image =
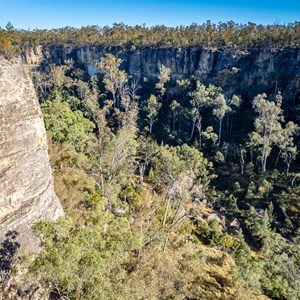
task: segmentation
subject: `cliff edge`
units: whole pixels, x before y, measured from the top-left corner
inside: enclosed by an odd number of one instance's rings
[[[0,56],[0,241],[3,240],[7,232],[12,231],[17,231],[17,241],[23,246],[30,249],[34,248],[36,244],[35,238],[30,228],[36,222],[43,219],[54,219],[64,214],[61,204],[54,191],[53,180],[51,169],[49,162],[48,153],[47,139],[42,115],[32,81],[27,71],[20,61],[15,60],[11,62]]]
[[[143,77],[152,78],[157,78],[162,64],[170,69],[172,78],[180,79],[195,75],[202,83],[209,84],[224,69],[230,70],[234,67],[239,70],[234,93],[241,95],[245,99],[252,99],[258,92],[273,93],[276,89],[282,92],[284,99],[298,102],[300,90],[300,47],[279,49],[261,48],[245,50],[237,49],[215,49],[196,46],[173,48],[155,48],[147,47],[136,49],[132,51],[121,47],[105,47],[101,46],[87,47],[73,47],[65,45],[54,45],[50,46],[40,46],[23,49],[22,54],[23,62],[34,71],[49,72],[51,64],[62,65],[69,59],[73,59],[75,67],[80,67],[90,75],[94,75],[97,71],[96,64],[106,54],[110,53],[123,60],[121,66],[127,73],[143,81]]]

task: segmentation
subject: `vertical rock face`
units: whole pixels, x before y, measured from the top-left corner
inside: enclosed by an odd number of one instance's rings
[[[245,51],[237,49],[210,49],[199,46],[172,48],[154,48],[148,47],[137,49],[133,51],[127,50],[120,47],[104,47],[100,46],[90,47],[73,47],[61,45],[55,45],[47,47],[42,47],[28,48],[22,52],[23,60],[32,70],[48,71],[50,63],[59,65],[64,63],[66,59],[73,59],[76,66],[85,69],[91,76],[97,72],[96,63],[107,53],[111,53],[123,59],[122,67],[130,74],[138,78],[149,77],[157,77],[161,66],[164,65],[171,69],[171,76],[175,79],[183,78],[187,76],[194,75],[204,83],[209,83],[221,70],[235,67],[240,70],[238,84],[236,92],[244,96],[249,94],[249,89],[262,92],[273,93],[276,85],[283,93],[285,99],[293,99],[300,91],[299,79],[300,77],[300,48],[288,48],[275,50],[262,48]]]
[[[18,232],[18,239],[21,244],[28,248],[34,247],[36,243],[30,228],[36,221],[43,219],[54,219],[64,214],[59,200],[54,191],[52,175],[48,157],[48,152],[46,134],[42,115],[31,79],[28,73],[21,63],[16,61],[10,62],[0,57],[0,240],[2,240],[7,232],[14,230]]]

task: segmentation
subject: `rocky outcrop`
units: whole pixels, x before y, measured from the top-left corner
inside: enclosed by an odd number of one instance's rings
[[[64,214],[59,200],[54,191],[52,174],[48,156],[47,139],[42,115],[31,79],[27,71],[20,61],[16,61],[10,62],[0,57],[0,239],[2,240],[5,235],[8,231],[17,231],[17,239],[20,243],[28,248],[32,248],[36,245],[33,234],[30,229],[33,223],[43,219],[54,219]]]
[[[234,67],[239,68],[237,87],[237,92],[247,97],[249,94],[249,89],[255,91],[255,93],[262,91],[269,93],[273,92],[275,88],[279,89],[283,92],[286,99],[293,100],[300,91],[300,48],[271,49],[267,48],[245,50],[233,49],[210,49],[197,46],[192,47],[170,48],[153,48],[147,47],[134,50],[127,50],[120,47],[72,47],[60,45],[55,46],[31,48],[23,51],[23,58],[25,63],[35,70],[47,71],[49,64],[63,64],[66,59],[73,59],[76,66],[81,67],[87,71],[92,76],[96,71],[96,63],[107,53],[111,53],[123,59],[122,67],[130,74],[139,78],[146,77],[156,77],[162,64],[170,68],[172,77],[176,79],[182,78],[186,76],[195,75],[202,81],[208,83],[223,69],[230,69]]]

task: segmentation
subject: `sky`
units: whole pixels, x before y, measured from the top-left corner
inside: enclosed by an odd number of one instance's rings
[[[0,26],[3,27],[9,22],[13,24],[15,28],[24,29],[48,28],[47,29],[63,27],[67,26],[78,27],[89,25],[98,25],[103,26],[122,22],[128,25],[140,25],[144,24],[149,27],[156,25],[176,26],[183,25],[189,25],[193,23],[202,23],[210,20],[215,23],[232,20],[238,23],[246,23],[249,21],[259,24],[286,24],[300,20],[300,0],[151,0],[97,0],[54,0],[50,1],[46,0],[0,0]]]

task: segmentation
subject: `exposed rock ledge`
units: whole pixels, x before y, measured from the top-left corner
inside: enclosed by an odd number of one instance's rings
[[[44,219],[54,219],[64,214],[61,204],[54,191],[52,174],[48,156],[48,150],[46,134],[42,115],[31,79],[28,73],[20,61],[16,60],[10,62],[0,56],[0,242],[7,232],[14,230],[18,232],[18,242],[22,245],[30,249],[34,248],[36,245],[35,239],[30,228],[36,221]]]

